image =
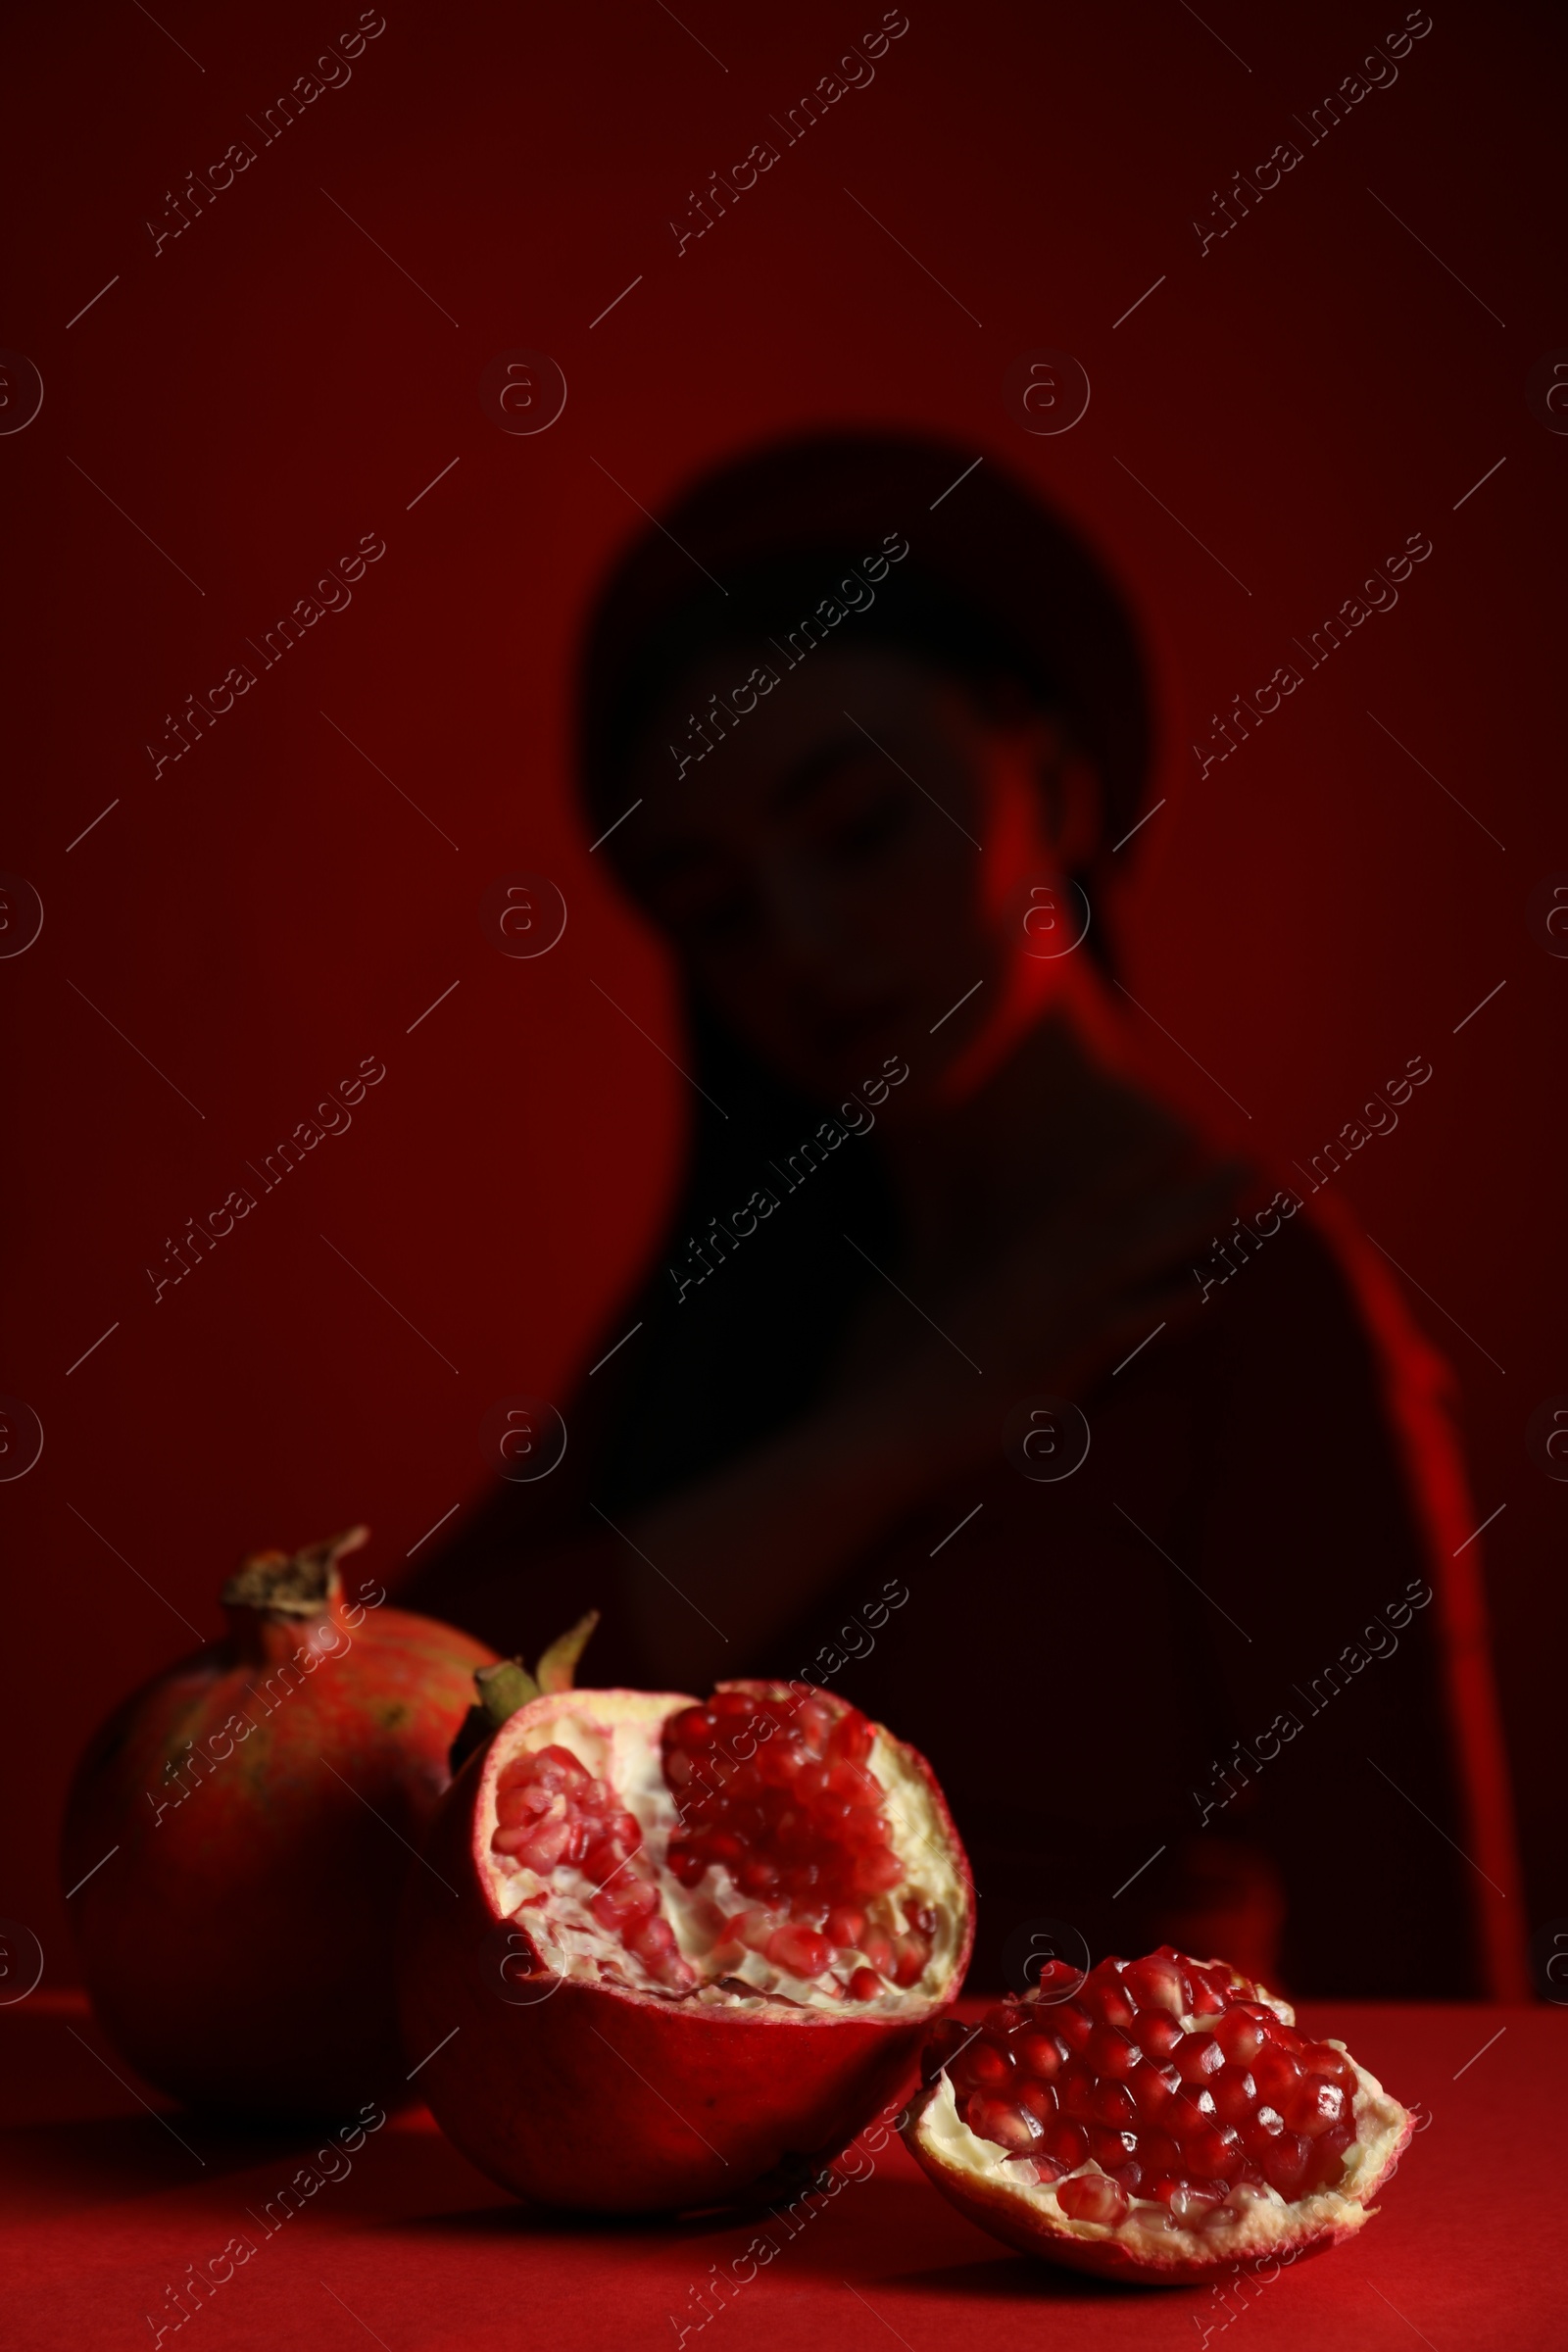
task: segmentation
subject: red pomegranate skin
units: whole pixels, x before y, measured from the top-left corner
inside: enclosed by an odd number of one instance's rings
[[[681,2212],[794,2193],[810,2174],[844,2150],[866,2122],[909,2088],[926,2033],[951,2000],[924,2002],[895,2020],[774,2008],[767,2017],[710,2009],[609,1984],[541,1977],[538,1999],[516,1999],[529,1989],[527,1941],[503,1922],[486,1886],[483,1788],[493,1749],[470,1756],[438,1810],[424,1848],[431,1870],[409,1874],[400,1934],[399,1980],[405,2054],[441,2128],[470,2161],[516,2195],[547,2206],[601,2212]],[[964,1875],[962,1848],[930,1769],[915,1757]],[[972,1906],[951,1978],[955,1996],[962,1982],[973,1936]],[[723,1688],[771,1694],[774,1686],[728,1683]]]
[[[445,1755],[473,1696],[472,1673],[495,1656],[466,1635],[420,1615],[344,1600],[331,1545],[299,1557],[325,1563],[318,1606],[273,1611],[224,1599],[229,1632],[141,1687],[98,1730],[77,1767],[68,1801],[61,1862],[94,2014],[117,2050],[146,2079],[192,2107],[245,2116],[334,2114],[408,2091],[397,2044],[391,1956],[402,1879],[449,1779]]]

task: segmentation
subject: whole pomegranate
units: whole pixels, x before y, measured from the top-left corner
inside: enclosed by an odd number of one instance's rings
[[[368,1538],[359,1528],[290,1557],[277,1550],[254,1554],[221,1592],[230,1632],[142,1687],[100,1728],[77,1766],[68,1802],[62,1865],[92,2007],[112,2042],[141,2075],[192,2106],[257,2116],[342,2112],[405,2085],[397,2048],[391,1954],[400,1886],[421,1833],[448,1782],[447,1751],[471,1694],[471,1674],[494,1654],[462,1633],[421,1616],[344,1598],[338,1562]]]
[[[516,1708],[465,1766],[437,1814],[421,1871],[407,1883],[399,1976],[406,2055],[441,2127],[466,2156],[514,2192],[556,2206],[623,2212],[690,2209],[795,2184],[843,2148],[878,2107],[907,2085],[927,2026],[959,1989],[973,1935],[969,1869],[937,1784],[923,1759],[842,1699],[805,1684],[725,1683],[704,1703],[679,1694],[562,1689],[555,1653],[539,1670],[544,1690]],[[487,1695],[508,1703],[498,1668]]]
[[[1133,1963],[1107,1958],[1085,1977],[1054,1960],[1033,1991],[990,2010],[977,2030],[943,2022],[932,2034],[922,2067],[928,2085],[906,2124],[906,2142],[926,2173],[963,2213],[1008,2244],[1075,2268],[1138,2282],[1180,2284],[1295,2261],[1337,2244],[1362,2228],[1413,2131],[1413,2119],[1338,2041],[1312,2041],[1296,2029],[1292,2008],[1218,1960],[1200,1964],[1166,1946]]]

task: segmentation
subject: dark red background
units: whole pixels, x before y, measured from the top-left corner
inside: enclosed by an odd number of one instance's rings
[[[475,1433],[489,1403],[515,1389],[560,1396],[660,1225],[689,1103],[680,1080],[597,985],[677,1054],[666,969],[586,851],[569,786],[569,662],[587,598],[628,530],[703,464],[778,431],[847,421],[920,425],[1020,469],[1093,531],[1155,635],[1172,723],[1126,950],[1134,996],[1245,1108],[1252,1146],[1303,1160],[1414,1054],[1435,1077],[1337,1182],[1348,1207],[1464,1329],[1414,1297],[1460,1378],[1484,1542],[1538,1925],[1567,1912],[1558,1692],[1567,1497],[1525,1453],[1528,1415],[1568,1381],[1562,1347],[1562,999],[1568,976],[1526,926],[1533,886],[1567,863],[1558,753],[1565,440],[1530,415],[1526,373],[1568,335],[1561,289],[1561,65],[1552,11],[1443,8],[1398,71],[1203,259],[1190,221],[1404,19],[1397,5],[1269,12],[1032,8],[911,0],[910,30],[713,232],[677,259],[667,222],[713,167],[725,172],[882,12],[812,0],[778,13],[686,1],[556,10],[397,1],[352,72],[156,259],[145,225],[356,18],[351,7],[167,4],[157,25],[132,6],[11,13],[0,170],[15,250],[0,337],[43,371],[43,412],[0,450],[9,523],[10,788],[0,860],[43,895],[42,936],[1,970],[13,1140],[0,1384],[42,1416],[43,1458],[0,1495],[12,1579],[2,1726],[12,1838],[0,1908],[41,1936],[55,1980],[72,1971],[51,1857],[64,1774],[93,1719],[217,1617],[215,1592],[242,1549],[369,1519],[382,1574],[484,1481]],[[1265,677],[1410,532],[1434,555],[1238,757],[1196,783],[1188,721]],[[144,1269],[364,1056],[388,1066],[353,1119],[158,1306]],[[154,780],[145,745],[369,530],[388,553],[186,760]],[[571,909],[564,942],[540,962],[506,960],[480,932],[485,887],[516,867],[555,876]],[[480,370],[518,345],[553,353],[570,384],[565,415],[542,437],[508,437],[479,409]],[[1002,404],[1004,372],[1038,346],[1075,352],[1094,383],[1088,416],[1062,438],[1027,436]],[[1230,1117],[1224,1093],[1135,1013],[1176,1087]]]

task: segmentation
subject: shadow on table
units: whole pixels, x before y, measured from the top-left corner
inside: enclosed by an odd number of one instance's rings
[[[24,2126],[0,2132],[0,2181],[9,2214],[55,2212],[130,2197],[163,2194],[269,2165],[281,2169],[299,2160],[304,2141],[298,2128],[278,2132],[239,2131],[177,2112],[166,2122],[160,2115],[121,2116]]]
[[[1062,2270],[1000,2248],[919,2180],[879,2177],[846,2182],[833,2199],[819,2199],[804,2214],[801,2207],[720,2211],[677,2218],[573,2214],[519,2203],[398,2217],[399,2236],[417,2235],[436,2241],[601,2242],[618,2249],[700,2247],[702,2263],[739,2255],[759,2233],[767,2235],[778,2250],[766,2270],[776,2285],[794,2278],[886,2286],[937,2300],[1087,2307],[1138,2298],[1141,2290]]]
[[[1096,2305],[1107,2302],[1147,2302],[1147,2287],[1102,2279],[1034,2260],[1022,2254],[1003,2254],[995,2258],[884,2275],[880,2282],[906,2292],[954,2299]]]
[[[528,2204],[508,2195],[505,2203],[489,2207],[468,2207],[456,2211],[395,2217],[400,2234],[426,2233],[441,2238],[516,2238],[561,2237],[578,2240],[605,2237],[620,2245],[637,2239],[663,2245],[702,2240],[726,2233],[753,2232],[759,2225],[758,2216],[718,2213],[673,2218],[658,2216],[576,2213]]]

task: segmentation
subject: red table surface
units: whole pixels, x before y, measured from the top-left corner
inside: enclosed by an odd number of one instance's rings
[[[1328,2343],[1364,2352],[1565,2352],[1568,2347],[1568,2015],[1552,2009],[1374,2004],[1305,2005],[1303,2024],[1339,2035],[1419,2115],[1421,2127],[1376,2218],[1353,2245],[1283,2273],[1237,2305],[1204,2288],[1138,2291],[1082,2279],[1007,2251],[958,2216],[921,2177],[897,2141],[850,2160],[853,2177],[789,2229],[761,2217],[780,2250],[705,2322],[698,2292],[757,2236],[759,2221],[609,2225],[526,2211],[467,2165],[420,2108],[395,2115],[299,2213],[265,2239],[252,2219],[315,2151],[317,2137],[221,2131],[160,2103],[152,2114],[74,1996],[56,1993],[0,2010],[4,2156],[0,2332],[4,2352],[150,2344],[165,2322],[164,2351],[353,2350],[372,2338],[391,2352],[677,2347],[683,2326],[688,2352],[814,2352],[902,2342],[909,2352],[1111,2347],[1319,2351]],[[165,2291],[243,2232],[258,2249],[178,2329]]]

